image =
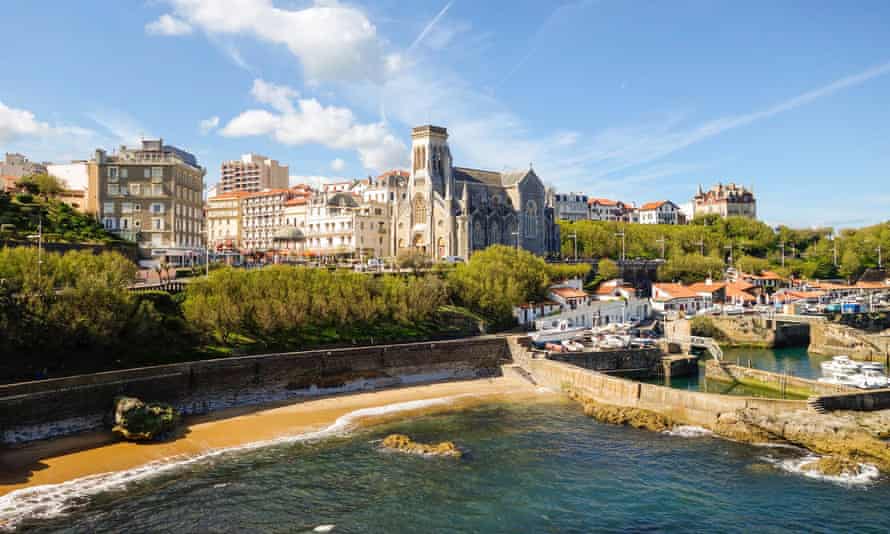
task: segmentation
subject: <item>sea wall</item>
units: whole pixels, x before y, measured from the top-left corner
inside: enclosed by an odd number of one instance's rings
[[[716,316],[707,316],[714,326],[722,335],[720,345],[758,347],[803,347],[808,345],[810,340],[810,325],[805,323],[795,323],[776,321],[754,315],[743,315],[730,317]]]
[[[890,352],[890,336],[870,333],[848,326],[827,321],[811,324],[811,331],[810,342],[808,350],[813,353],[834,355],[843,354],[859,360],[886,362],[887,357]]]
[[[846,410],[863,411],[869,411],[890,409],[890,389],[881,389],[883,390],[864,391],[820,396],[814,400],[826,411]]]
[[[583,368],[605,372],[610,371],[643,371],[652,374],[656,373],[661,364],[662,350],[655,348],[650,349],[627,349],[577,353],[552,353],[549,358],[550,360],[566,362]]]
[[[607,375],[599,372],[581,368],[567,363],[542,359],[526,359],[524,365],[538,383],[557,390],[575,390],[596,401],[617,406],[640,408],[659,413],[679,422],[696,425],[710,425],[715,423],[720,414],[747,408],[756,408],[763,414],[777,414],[807,409],[806,401],[767,399],[712,394],[689,391],[651,384],[646,384]]]
[[[510,354],[503,338],[483,337],[468,339],[261,355],[208,360],[84,375],[0,386],[0,443],[17,443],[101,427],[116,395],[130,395],[143,399],[170,402],[185,413],[204,413],[228,407],[450,379],[493,375],[500,372],[500,364],[509,359]]]
[[[733,383],[737,382],[760,387],[802,395],[846,393],[856,391],[854,387],[826,384],[818,381],[736,365],[731,363],[709,360],[706,365],[706,378],[720,381]]]

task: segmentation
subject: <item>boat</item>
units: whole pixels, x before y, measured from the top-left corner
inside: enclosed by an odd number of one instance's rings
[[[563,340],[561,343],[564,348],[569,352],[582,352],[584,349],[584,345],[576,341],[568,340]]]
[[[584,334],[586,330],[584,326],[578,327],[570,327],[568,321],[563,320],[559,322],[557,326],[552,328],[545,328],[529,333],[530,338],[536,342],[559,342],[565,340],[570,340]]]
[[[820,366],[824,375],[829,376],[838,372],[858,372],[860,369],[860,364],[851,360],[848,355],[834,356],[830,361],[822,362]]]

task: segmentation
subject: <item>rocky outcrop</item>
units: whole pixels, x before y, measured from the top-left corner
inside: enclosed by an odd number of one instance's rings
[[[656,412],[639,408],[619,406],[601,403],[576,392],[570,392],[570,397],[582,404],[585,415],[604,423],[627,426],[658,432],[672,429],[674,425],[673,421],[667,417]]]
[[[439,456],[460,458],[463,454],[453,441],[446,441],[435,444],[427,444],[416,442],[406,435],[400,434],[392,434],[383,439],[382,446],[387,449],[407,453],[425,456]]]
[[[862,468],[860,463],[845,458],[834,456],[826,456],[810,463],[806,463],[801,466],[801,470],[808,471],[817,472],[827,476],[837,477],[842,476],[852,477],[860,475]]]
[[[721,414],[711,428],[715,433],[734,440],[751,443],[782,442],[796,445],[814,452],[835,457],[838,462],[845,461],[852,463],[872,463],[882,470],[890,470],[890,446],[876,437],[851,418],[827,414],[818,414],[806,411],[791,412],[779,415],[770,415],[762,413],[753,407],[729,413]]]
[[[129,441],[149,441],[159,439],[168,436],[178,425],[180,418],[179,414],[172,406],[160,403],[145,403],[139,399],[132,397],[117,397],[115,401],[113,420],[113,431]]]

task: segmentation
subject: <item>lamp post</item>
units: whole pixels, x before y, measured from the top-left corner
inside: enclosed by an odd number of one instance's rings
[[[877,246],[878,262],[878,269],[882,269],[882,248],[880,244]]]
[[[514,231],[510,233],[516,237],[516,242],[515,247],[518,252],[519,248],[519,240],[520,234],[518,231]]]
[[[620,237],[622,245],[621,254],[620,258],[622,262],[626,260],[626,234],[623,229],[615,234],[616,237]]]
[[[665,250],[666,240],[664,236],[660,237],[662,238],[656,240],[656,244],[657,243],[661,245],[661,259],[664,260],[665,258]]]
[[[566,237],[573,240],[574,264],[575,262],[576,264],[578,260],[577,245],[577,234],[575,231],[574,233]]]
[[[778,248],[780,248],[781,252],[781,266],[784,267],[785,265],[785,242],[783,241],[778,244]]]

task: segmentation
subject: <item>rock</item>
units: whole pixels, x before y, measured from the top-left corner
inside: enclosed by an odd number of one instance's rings
[[[859,474],[861,470],[860,463],[852,460],[835,456],[825,456],[816,461],[802,465],[801,469],[805,471],[815,471],[827,476],[831,476],[835,477],[842,476],[855,476]]]
[[[456,446],[454,442],[446,441],[436,444],[427,444],[415,442],[408,436],[401,434],[392,434],[383,439],[382,446],[385,448],[397,451],[402,452],[426,456],[444,456],[461,458],[463,452]]]
[[[134,397],[117,397],[115,402],[113,431],[129,441],[149,441],[161,438],[167,435],[176,428],[180,419],[179,413],[172,406],[160,403],[151,403],[147,404]]]

